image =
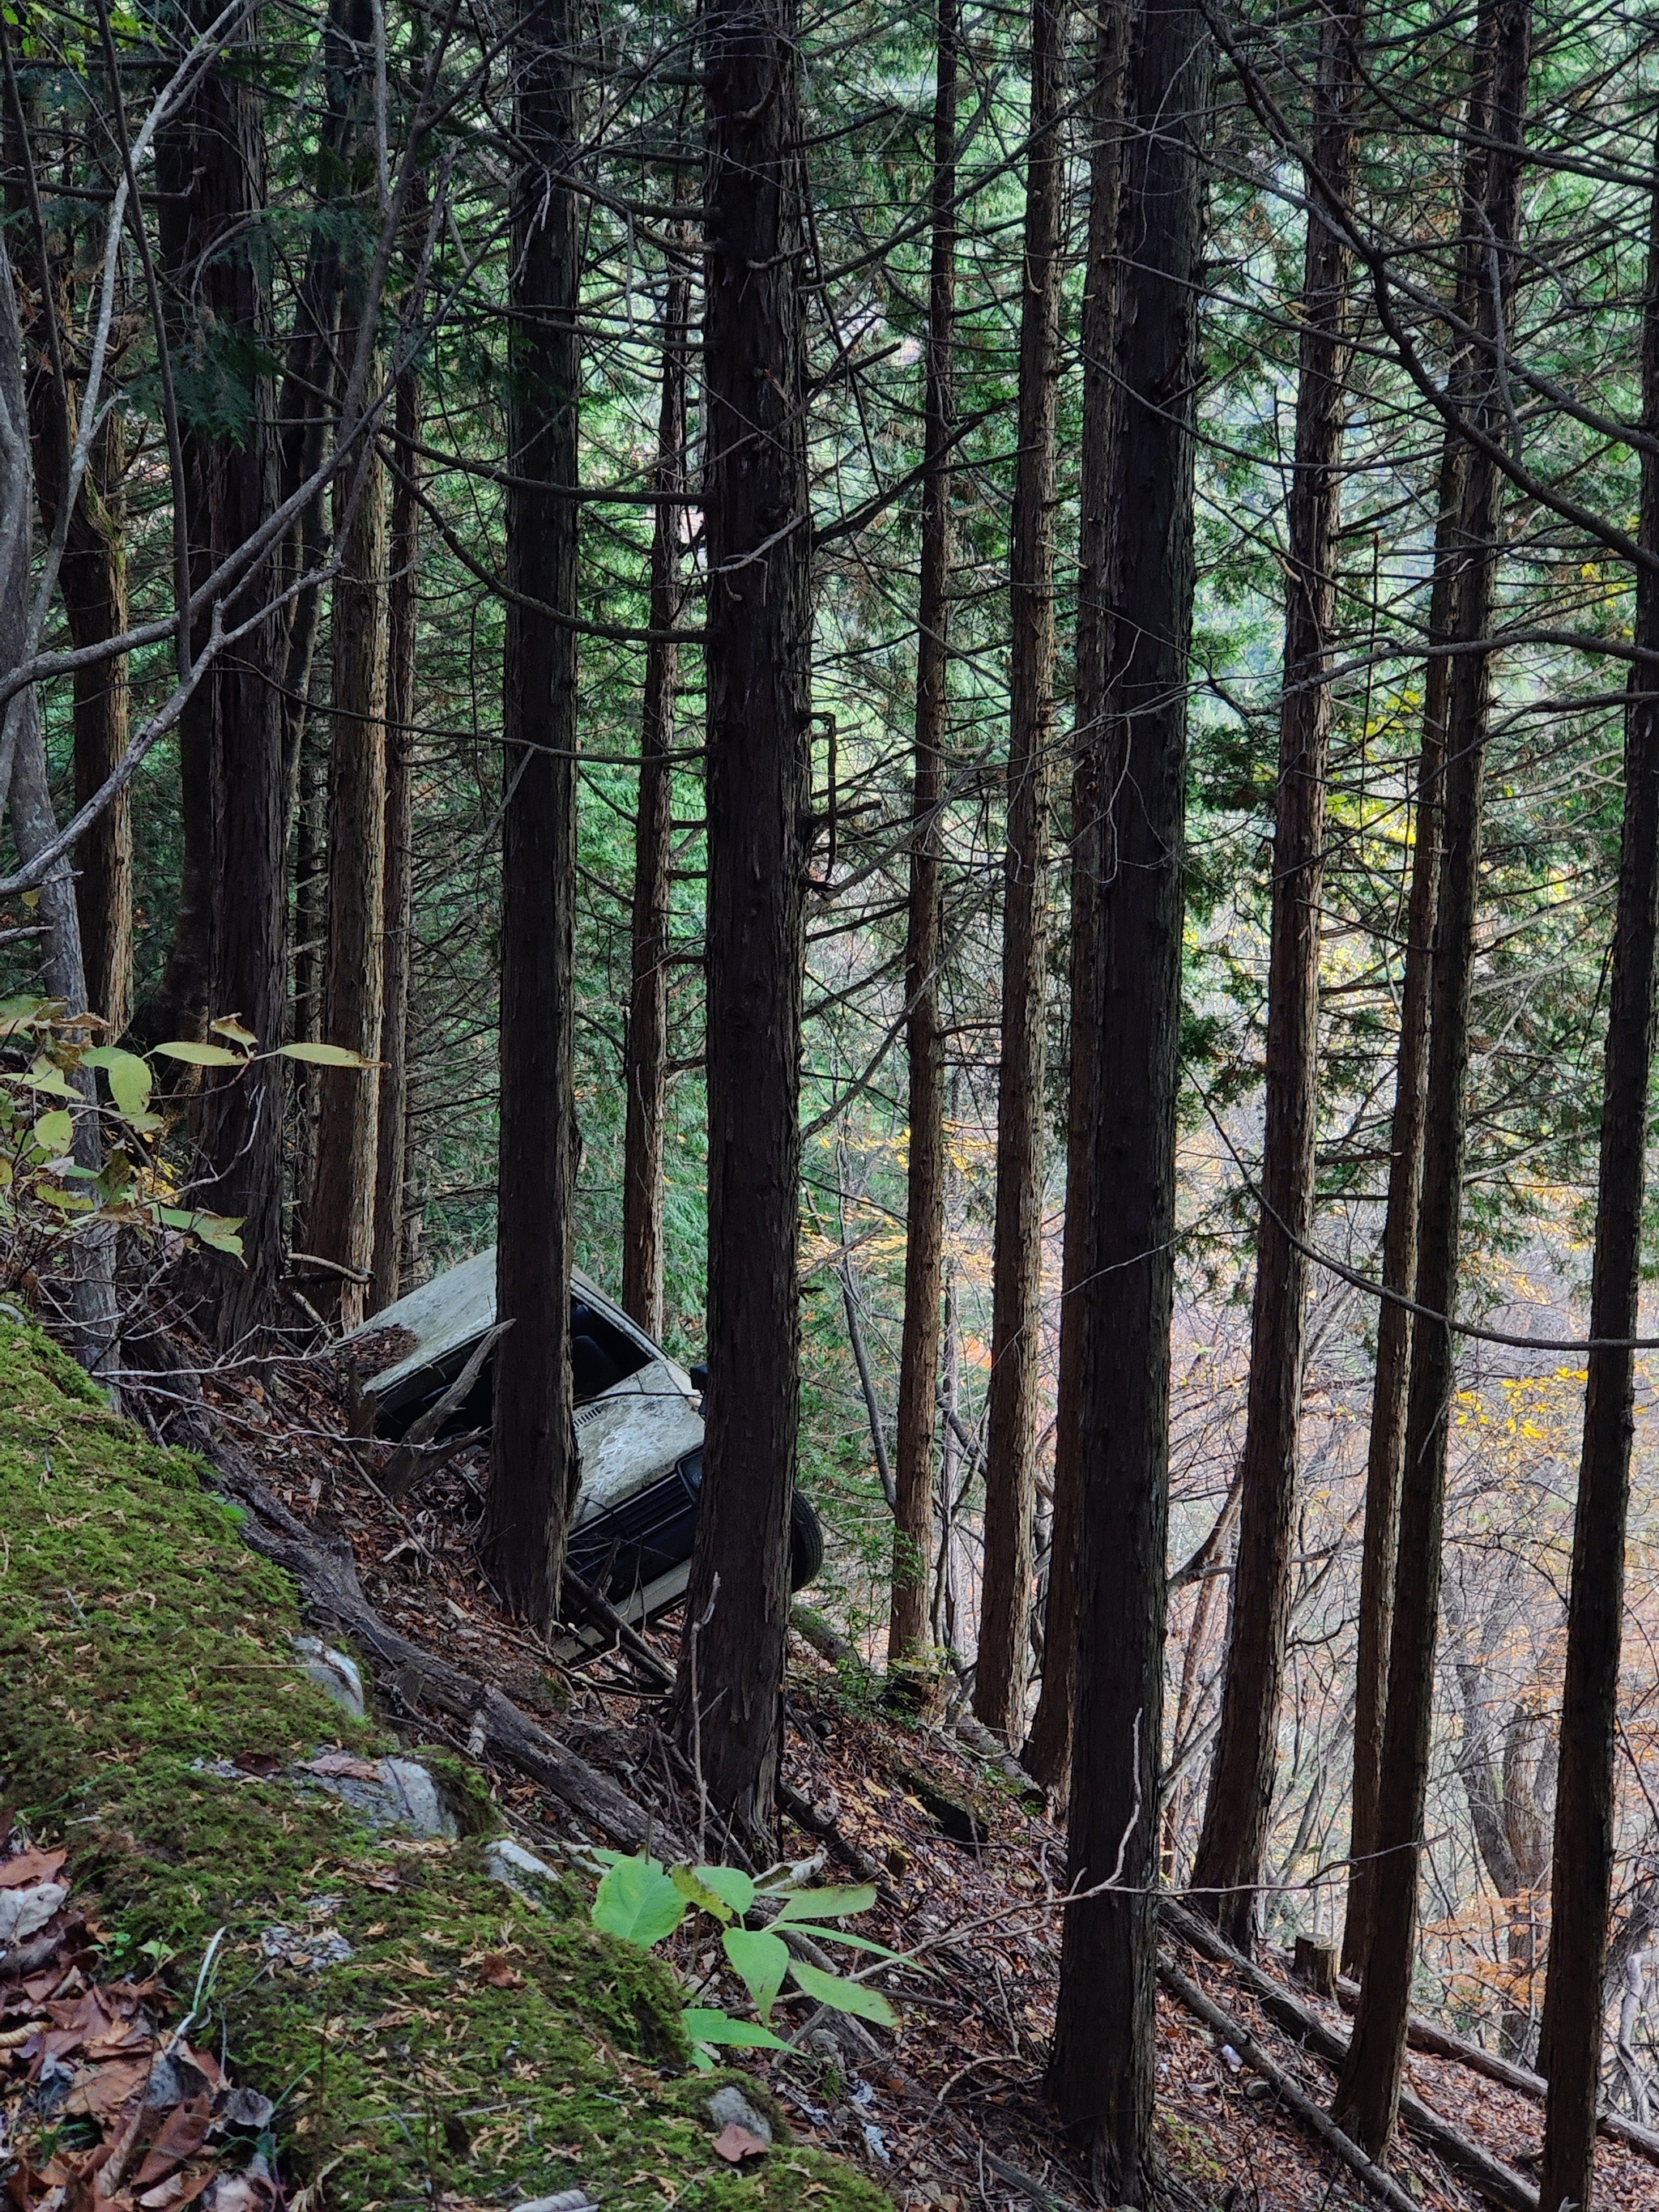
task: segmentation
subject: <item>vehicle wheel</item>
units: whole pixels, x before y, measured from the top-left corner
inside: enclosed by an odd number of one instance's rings
[[[824,1549],[823,1533],[817,1514],[808,1500],[797,1490],[792,1497],[790,1532],[791,1549],[791,1592],[799,1591],[811,1583],[820,1572],[823,1563]]]

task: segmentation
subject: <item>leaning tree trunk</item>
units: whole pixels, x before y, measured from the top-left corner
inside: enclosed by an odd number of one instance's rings
[[[1413,1333],[1395,1588],[1370,1934],[1356,2025],[1334,2104],[1338,2121],[1375,2158],[1384,2152],[1397,2114],[1416,1947],[1419,1875],[1432,1715],[1448,1435],[1455,1381],[1453,1328],[1460,1251],[1469,1021],[1491,654],[1469,648],[1453,655],[1443,788],[1444,844],[1436,932],[1416,1295],[1420,1308]],[[1519,220],[1530,27],[1529,0],[1483,0],[1471,108],[1478,190],[1468,191],[1465,250],[1478,269],[1477,356],[1470,370],[1470,416],[1489,440],[1504,435],[1501,370]],[[1472,448],[1466,459],[1452,630],[1454,644],[1476,649],[1489,634],[1500,507],[1500,476],[1488,453]]]
[[[378,1064],[381,1045],[386,812],[386,539],[384,468],[375,442],[362,443],[357,468],[336,488],[343,514],[337,526],[337,559],[331,606],[333,734],[329,787],[327,939],[322,1040]],[[362,1319],[373,1249],[378,1146],[378,1068],[319,1068],[315,1174],[306,1224],[307,1248],[328,1270],[316,1287],[317,1301],[347,1329]]]
[[[895,1474],[895,1524],[888,1645],[889,1669],[903,1668],[927,1638],[927,1585],[933,1555],[934,1444],[939,1371],[946,1159],[944,1113],[944,1046],[939,1000],[941,810],[945,787],[948,698],[951,483],[948,448],[954,416],[959,0],[939,0],[932,188],[932,246],[924,396],[924,447],[914,779],[905,969],[908,1111],[905,1273]]]
[[[1305,1249],[1312,1223],[1316,1133],[1320,933],[1331,717],[1330,649],[1335,619],[1341,459],[1351,349],[1351,253],[1343,233],[1321,214],[1322,193],[1346,203],[1355,164],[1354,98],[1358,77],[1363,0],[1346,0],[1324,15],[1308,192],[1294,460],[1290,489],[1288,568],[1267,1024],[1264,1138],[1239,1522],[1218,1745],[1192,1879],[1197,1902],[1235,1945],[1248,1954],[1256,1935],[1257,1895],[1271,1814],[1289,1616],[1308,1277]]]
[[[1040,1381],[1042,1203],[1046,1162],[1044,1097],[1050,769],[1054,684],[1054,438],[1062,270],[1060,240],[1066,154],[1058,125],[1063,98],[1065,0],[1032,0],[1030,99],[1018,372],[1018,447],[1011,538],[1012,652],[996,1193],[981,1614],[973,1703],[979,1720],[1017,1742],[1024,1731],[1033,1582],[1037,1397]]]
[[[623,1306],[653,1339],[662,1335],[665,1292],[665,1154],[667,1097],[667,984],[670,927],[672,763],[678,672],[678,647],[670,635],[678,621],[683,596],[679,575],[685,515],[687,346],[690,298],[690,239],[679,239],[683,257],[669,270],[662,322],[662,368],[649,595],[651,639],[647,644],[635,846],[629,1005],[624,1051],[625,1105],[623,1193]]]
[[[1440,794],[1450,659],[1432,651],[1427,666],[1417,779],[1389,1175],[1381,1267],[1387,1296],[1381,1303],[1369,1438],[1356,1660],[1355,1717],[1347,1893],[1342,1945],[1342,1969],[1351,1976],[1362,1972],[1367,1942],[1397,1546],[1412,1316],[1403,1300],[1414,1297],[1428,1042],[1429,992],[1440,854]],[[1440,473],[1429,628],[1431,648],[1448,641],[1463,441],[1448,428]]]
[[[1637,571],[1634,662],[1626,713],[1625,796],[1604,1081],[1597,1217],[1592,1288],[1589,1367],[1571,1576],[1555,1822],[1549,1960],[1541,2042],[1548,2079],[1540,2205],[1591,2204],[1605,2010],[1603,1978],[1615,1843],[1614,1764],[1634,1387],[1632,1339],[1638,1321],[1643,1207],[1659,932],[1659,578],[1650,564]],[[1656,153],[1643,327],[1643,428],[1650,441],[1659,438],[1659,156]],[[1651,561],[1659,557],[1659,461],[1651,441],[1643,453],[1640,543]]]
[[[396,379],[392,447],[394,472],[389,542],[382,963],[383,1000],[369,1309],[376,1312],[398,1297],[401,1285],[409,1090],[409,1024],[413,938],[413,797],[416,755],[415,702],[419,601],[418,582],[421,387],[418,371],[405,366]]]
[[[795,0],[706,0],[706,229],[704,348],[708,847],[708,1346],[706,1462],[677,1693],[678,1725],[716,1806],[740,1835],[769,1839],[773,1831],[788,1603],[788,1528],[799,1422],[797,1258],[799,1121],[811,611],[804,339],[798,269],[802,233],[799,21]]]
[[[1096,919],[1092,1168],[1079,1299],[1084,1332],[1077,1709],[1069,1814],[1068,1881],[1077,1890],[1122,1882],[1066,1911],[1049,2087],[1066,2127],[1089,2143],[1104,2202],[1145,2206],[1158,2190],[1153,2128],[1158,1769],[1160,1758],[1168,1507],[1170,1336],[1174,1296],[1175,1145],[1183,905],[1188,663],[1194,584],[1193,489],[1203,194],[1200,155],[1208,103],[1209,45],[1201,7],[1173,5],[1139,15],[1126,70],[1121,289],[1115,348],[1115,424],[1085,429],[1110,441],[1114,549],[1106,599],[1114,615],[1108,669],[1105,777],[1119,798],[1111,817]]]
[[[1066,1212],[1050,1566],[1044,1612],[1043,1671],[1037,1706],[1021,1762],[1046,1789],[1062,1794],[1069,1779],[1076,1673],[1083,1311],[1080,1297],[1091,1200],[1092,1084],[1099,1051],[1091,1027],[1099,986],[1094,966],[1102,864],[1102,767],[1106,722],[1113,483],[1110,441],[1115,420],[1112,384],[1117,294],[1124,52],[1127,11],[1121,0],[1103,0],[1097,15],[1089,124],[1089,228],[1081,326],[1085,434],[1080,464],[1079,565],[1070,848],[1069,1079]]]
[[[519,30],[517,116],[521,161],[514,181],[507,524],[508,607],[503,720],[505,778],[501,952],[501,1089],[496,1314],[509,1327],[495,1355],[493,1463],[481,1555],[505,1604],[544,1630],[556,1618],[568,1516],[576,1482],[569,1328],[575,1132],[572,1058],[576,825],[578,509],[580,395],[576,52],[581,26],[571,0],[524,0]]]

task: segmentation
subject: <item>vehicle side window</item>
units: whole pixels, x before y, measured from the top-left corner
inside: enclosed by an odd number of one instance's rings
[[[572,1352],[574,1396],[579,1403],[599,1395],[648,1364],[650,1357],[631,1338],[578,1296],[573,1296],[571,1304]]]

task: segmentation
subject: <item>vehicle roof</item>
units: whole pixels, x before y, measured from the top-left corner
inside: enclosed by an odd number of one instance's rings
[[[374,1395],[385,1395],[414,1374],[475,1343],[495,1323],[496,1288],[495,1248],[492,1245],[384,1308],[342,1340],[348,1345],[392,1328],[410,1332],[416,1343],[389,1366],[365,1380],[363,1387]],[[580,1296],[659,1359],[666,1356],[587,1275],[573,1268],[572,1286]]]

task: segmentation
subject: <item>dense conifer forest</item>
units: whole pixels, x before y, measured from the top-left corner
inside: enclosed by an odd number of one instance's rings
[[[223,1408],[314,1389],[418,1550],[455,1553],[508,1635],[568,1664],[575,1627],[632,1656],[670,1808],[633,1770],[519,1768],[657,1875],[683,1842],[694,1908],[741,1922],[798,1829],[859,1851],[788,1778],[802,1634],[884,1728],[970,1744],[1000,1790],[1052,1823],[1040,2033],[1018,2093],[1070,2161],[1048,2203],[1217,2205],[1160,2135],[1160,1941],[1257,1976],[1283,1953],[1350,2014],[1304,2124],[1359,2201],[1384,2201],[1412,2108],[1407,2038],[1449,2034],[1535,2085],[1540,2147],[1476,2196],[1558,2212],[1597,2202],[1598,2122],[1659,2140],[1659,1437],[1652,1069],[1659,949],[1659,43],[1648,10],[1579,1],[945,1],[916,14],[860,0],[5,0],[0,129],[0,1290],[135,1420],[212,1456]],[[599,1352],[624,1319],[700,1425],[679,1584],[634,1612],[586,1522]],[[394,1431],[375,1379],[420,1347],[420,1291],[489,1248],[486,1318]],[[297,1477],[266,1537],[321,1620],[398,1668],[301,1540],[321,1492]],[[524,1743],[482,1702],[458,1741]]]

